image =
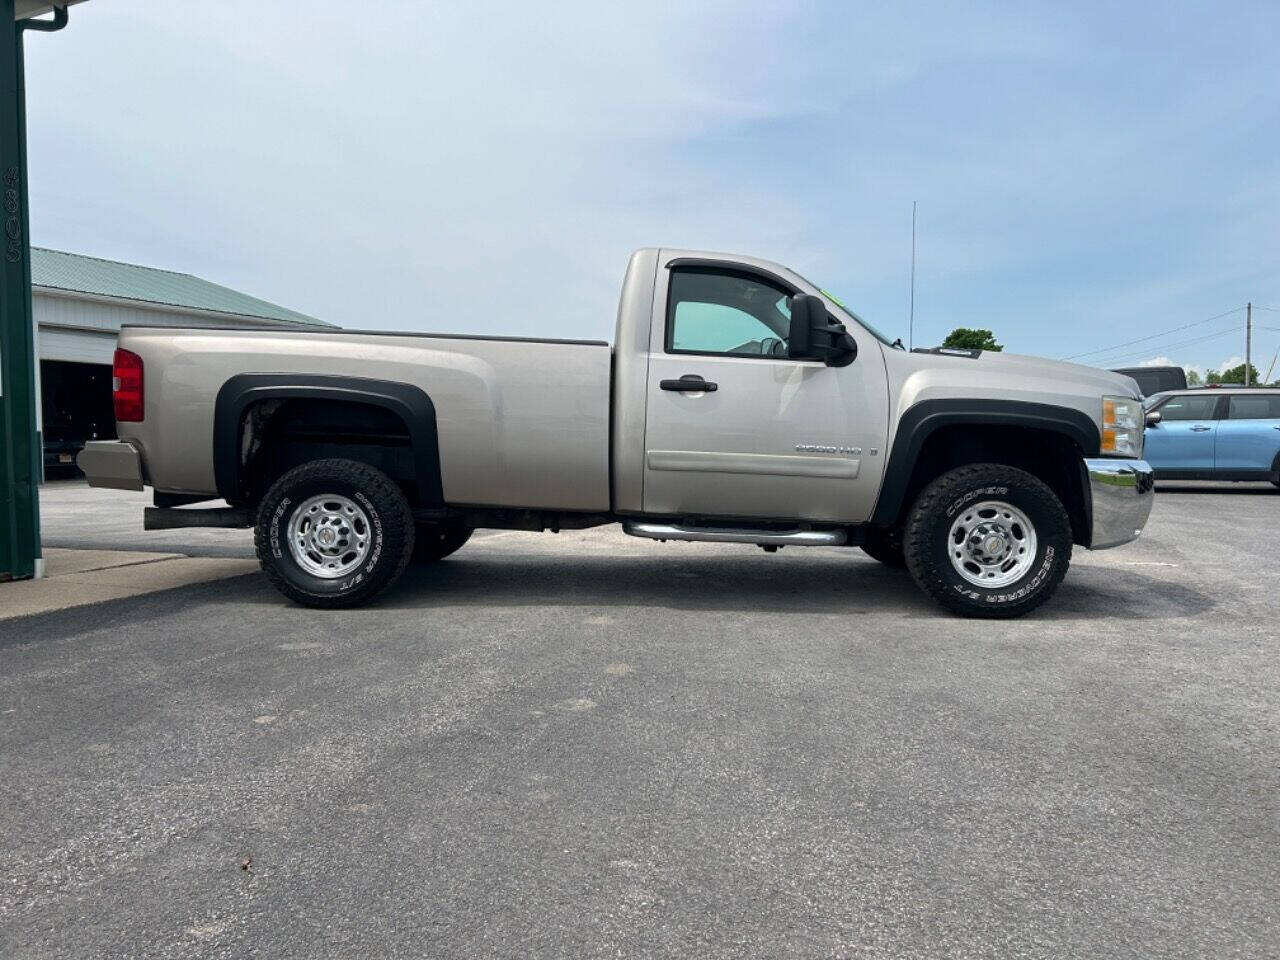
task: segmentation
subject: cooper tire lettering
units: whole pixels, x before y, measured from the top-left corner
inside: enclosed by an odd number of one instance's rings
[[[909,571],[923,591],[948,609],[967,616],[999,618],[1018,616],[1038,607],[1054,593],[1066,572],[1072,547],[1070,522],[1060,501],[1044,483],[1029,473],[1000,464],[976,464],[955,469],[937,478],[923,490],[909,512],[904,531],[904,551]],[[961,577],[951,553],[967,542],[950,543],[950,531],[960,511],[981,501],[1008,502],[1012,507],[1008,515],[1023,512],[1035,530],[1037,555],[1022,577],[999,587],[984,588]],[[985,576],[981,567],[971,566],[971,577]],[[965,563],[973,564],[969,557],[956,553]],[[1012,565],[1000,569],[1017,569]]]
[[[292,469],[277,480],[259,505],[255,536],[259,560],[269,580],[285,596],[301,604],[317,608],[347,608],[365,602],[394,583],[403,572],[413,551],[416,531],[407,499],[395,482],[371,465],[344,459],[317,460]],[[281,524],[297,529],[298,518],[291,518],[292,508],[301,509],[325,497],[346,498],[353,504],[353,518],[362,510],[367,518],[369,556],[347,576],[325,579],[325,570],[317,569],[312,551],[324,546],[300,547],[281,542]],[[342,528],[347,535],[359,527]],[[295,559],[294,550],[302,550]]]

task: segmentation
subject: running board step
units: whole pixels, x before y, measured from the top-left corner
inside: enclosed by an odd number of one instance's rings
[[[144,512],[144,530],[150,531],[202,527],[233,528],[248,528],[253,526],[253,518],[248,508],[204,508],[200,509],[180,508],[145,507]]]
[[[848,542],[847,533],[842,530],[816,531],[812,530],[773,530],[742,528],[708,527],[628,521],[623,524],[623,532],[629,535],[659,540],[742,543],[770,546],[841,546]]]

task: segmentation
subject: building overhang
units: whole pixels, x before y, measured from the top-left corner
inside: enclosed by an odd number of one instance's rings
[[[53,12],[56,6],[64,8],[84,1],[82,0],[58,0],[58,2],[48,2],[48,0],[15,0],[15,19],[20,20],[43,16]]]

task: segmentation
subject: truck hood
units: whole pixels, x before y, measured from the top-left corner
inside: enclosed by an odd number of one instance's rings
[[[1128,376],[1100,368],[1035,356],[983,351],[975,361],[996,375],[1005,374],[1032,375],[1060,381],[1070,381],[1095,390],[1101,395],[1124,396],[1139,399],[1142,395],[1135,380]]]
[[[899,414],[908,407],[924,400],[962,398],[1005,400],[1074,407],[1099,420],[1102,396],[1142,397],[1133,378],[1098,368],[1038,357],[997,352],[982,352],[976,356],[909,352],[886,348],[884,358],[888,374],[891,400]]]

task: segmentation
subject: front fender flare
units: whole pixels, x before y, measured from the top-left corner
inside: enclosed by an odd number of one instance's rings
[[[979,399],[935,399],[922,401],[910,407],[901,415],[887,462],[880,492],[870,522],[875,524],[892,525],[898,521],[917,461],[929,437],[944,426],[971,425],[975,429],[991,426],[1011,426],[1051,431],[1068,437],[1079,447],[1082,457],[1098,456],[1100,444],[1098,425],[1083,412],[1068,407],[1019,401]]]

